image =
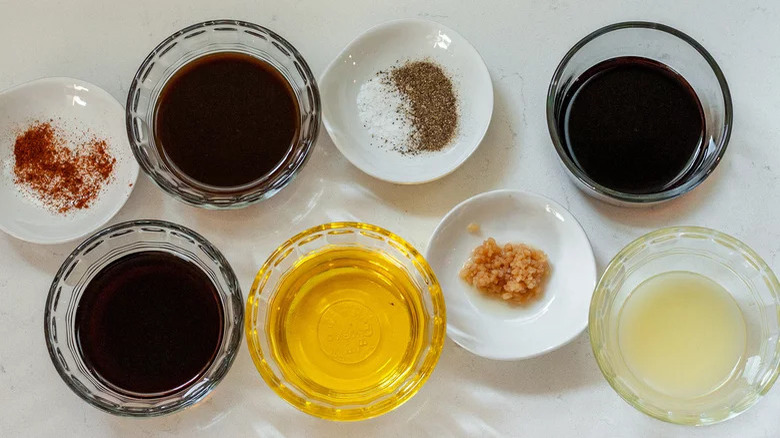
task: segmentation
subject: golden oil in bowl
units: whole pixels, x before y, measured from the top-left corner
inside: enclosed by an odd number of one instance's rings
[[[337,223],[323,225],[300,234],[284,244],[269,259],[259,273],[248,302],[247,335],[251,354],[263,378],[283,398],[305,412],[324,418],[338,420],[358,420],[382,414],[396,407],[416,393],[433,370],[443,344],[445,321],[443,300],[438,283],[423,257],[399,237],[381,228],[359,223]]]
[[[372,387],[383,391],[392,390],[396,382],[410,372],[413,362],[425,346],[418,325],[424,310],[415,286],[402,267],[380,252],[362,248],[336,247],[307,256],[283,279],[272,302],[267,328],[272,351],[283,373],[290,376],[292,382],[302,387],[312,387],[313,397],[322,388],[320,396],[331,402],[337,402],[346,397],[358,403]]]

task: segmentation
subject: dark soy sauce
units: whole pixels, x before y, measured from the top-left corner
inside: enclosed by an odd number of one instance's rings
[[[109,264],[97,273],[87,285],[76,309],[76,333],[78,345],[86,366],[108,385],[121,392],[144,395],[169,393],[193,382],[204,373],[215,358],[222,340],[223,324],[223,312],[217,289],[208,276],[196,265],[174,255],[159,251],[148,251],[125,256]]]
[[[196,59],[178,70],[164,86],[157,103],[154,132],[156,142],[163,156],[180,172],[199,183],[224,189],[242,186],[258,181],[277,168],[286,157],[297,139],[300,126],[300,116],[295,92],[281,73],[268,63],[247,54],[229,52],[207,55]]]
[[[680,75],[664,64],[643,57],[620,57],[601,62],[587,70],[573,82],[563,101],[563,117],[559,118],[559,128],[571,159],[596,183],[618,191],[635,194],[644,194],[660,192],[683,182],[687,172],[691,170],[703,149],[705,122],[702,106],[690,84]]]

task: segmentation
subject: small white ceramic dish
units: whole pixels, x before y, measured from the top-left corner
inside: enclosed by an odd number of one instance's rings
[[[597,280],[595,259],[586,234],[574,217],[562,206],[542,196],[515,190],[498,190],[477,195],[459,204],[445,216],[434,232],[428,245],[426,258],[436,274],[444,293],[448,316],[447,334],[452,340],[474,354],[491,359],[510,360],[530,358],[553,350],[570,341],[587,327],[590,301]],[[491,236],[501,245],[508,242],[529,244],[545,252],[551,265],[551,272],[541,298],[525,306],[511,306],[499,300],[486,297],[459,277],[459,272],[475,247]],[[467,232],[470,223],[478,224],[481,230],[476,233]]]
[[[3,211],[0,215],[0,229],[17,238],[34,243],[51,244],[66,242],[86,235],[99,228],[118,212],[130,195],[137,178],[139,167],[132,154],[128,143],[123,108],[109,93],[92,84],[76,79],[60,77],[40,79],[16,86],[0,93],[0,161],[2,168],[0,179],[0,205]],[[106,139],[111,153],[116,160],[114,177],[91,206],[82,210],[75,209],[65,214],[52,212],[14,182],[14,145],[16,137],[36,120],[44,121],[54,119],[53,125],[59,129],[67,140],[74,132],[76,137],[86,134]]]
[[[383,23],[368,30],[349,43],[327,68],[320,79],[324,124],[335,145],[352,164],[373,177],[398,184],[415,184],[433,181],[454,171],[475,151],[487,131],[493,110],[493,87],[487,68],[477,51],[462,37],[453,30],[435,22],[418,19],[404,19]],[[371,134],[361,123],[357,102],[358,93],[362,85],[376,76],[378,72],[409,60],[413,60],[430,59],[442,66],[453,82],[459,104],[459,127],[453,142],[443,150],[407,156],[386,147],[372,145]]]

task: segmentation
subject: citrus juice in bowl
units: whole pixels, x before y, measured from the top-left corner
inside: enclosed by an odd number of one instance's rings
[[[668,396],[691,399],[708,395],[716,391],[731,379],[744,360],[747,338],[745,320],[737,302],[725,289],[713,280],[695,273],[683,271],[673,271],[657,275],[645,281],[632,291],[620,312],[618,326],[618,340],[620,350],[630,371],[650,387]]]
[[[712,424],[734,417],[754,405],[771,387],[777,378],[780,360],[780,284],[771,270],[757,254],[743,243],[718,231],[697,227],[671,227],[650,233],[636,240],[620,251],[610,263],[595,290],[590,309],[589,330],[594,354],[602,373],[616,392],[635,408],[655,418],[674,423],[690,425]]]
[[[247,337],[251,355],[262,377],[281,397],[302,411],[325,419],[350,421],[370,418],[392,410],[415,394],[432,372],[442,349],[446,324],[444,304],[439,285],[428,264],[416,250],[397,236],[378,227],[360,223],[332,223],[315,227],[292,238],[277,249],[260,270],[253,285],[248,302]]]

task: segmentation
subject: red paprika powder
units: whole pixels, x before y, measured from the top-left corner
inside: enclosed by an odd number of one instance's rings
[[[84,209],[89,207],[97,198],[104,185],[111,180],[116,160],[110,153],[105,140],[94,137],[72,148],[59,132],[49,122],[35,122],[16,138],[14,149],[15,162],[14,166],[15,182],[25,187],[48,208],[59,213],[66,213],[74,209]]]

